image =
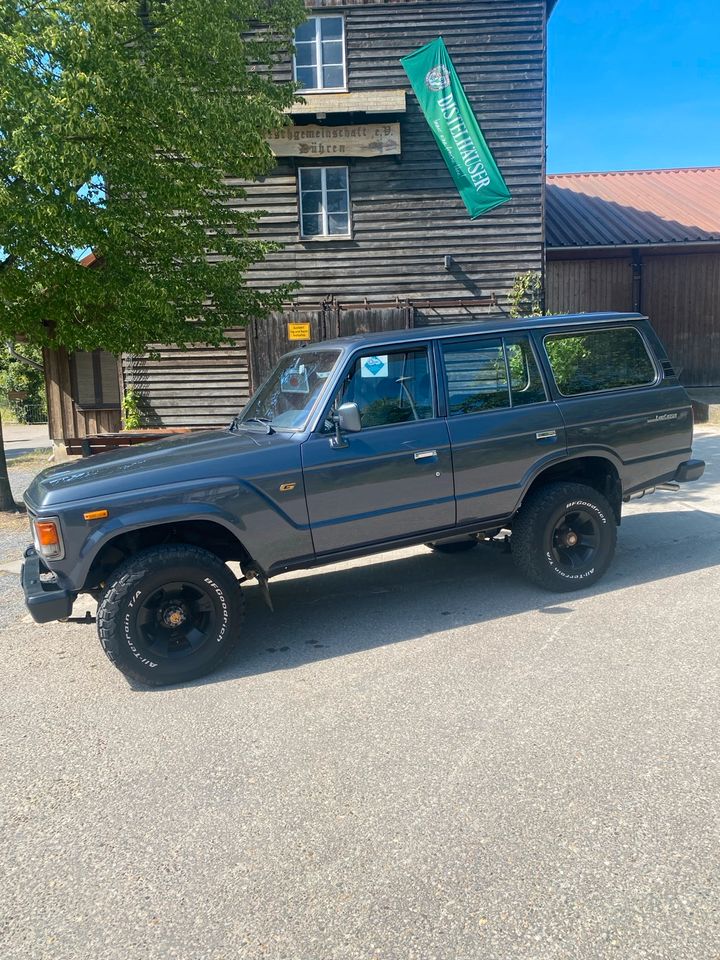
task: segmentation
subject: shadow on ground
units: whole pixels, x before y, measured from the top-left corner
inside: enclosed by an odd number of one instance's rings
[[[271,583],[275,614],[267,610],[258,587],[246,587],[245,643],[220,671],[192,685],[216,683],[315,662],[476,624],[479,645],[496,620],[532,611],[555,616],[568,615],[580,597],[599,596],[720,565],[720,515],[701,510],[662,510],[628,516],[623,520],[616,559],[603,580],[590,589],[567,594],[551,594],[529,585],[515,570],[511,557],[500,544],[483,544],[466,555],[444,556],[420,548],[415,554],[394,557],[342,569],[318,570]],[[153,692],[151,688],[130,684],[139,692]]]

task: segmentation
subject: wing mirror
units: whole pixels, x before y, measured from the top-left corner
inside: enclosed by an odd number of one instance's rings
[[[341,434],[361,432],[362,428],[360,413],[357,403],[352,402],[349,402],[341,404],[332,418],[335,424],[335,435],[330,443],[336,448],[342,448],[348,445]]]

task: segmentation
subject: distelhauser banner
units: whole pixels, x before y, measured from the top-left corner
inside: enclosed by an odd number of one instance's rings
[[[473,113],[442,38],[438,38],[402,59],[401,61],[460,194],[473,219],[511,199],[510,193],[500,172]]]

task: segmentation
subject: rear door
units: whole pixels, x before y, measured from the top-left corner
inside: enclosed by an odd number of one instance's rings
[[[566,455],[566,440],[563,420],[557,405],[550,400],[529,336],[521,333],[505,336],[492,335],[438,341],[447,394],[448,423],[453,456],[458,524],[508,516],[514,512],[529,480],[538,469]]]
[[[423,533],[455,524],[455,506],[449,436],[445,419],[439,418],[432,356],[428,344],[382,348],[379,353],[364,352],[352,358],[333,406],[346,402],[358,403],[364,429],[345,436],[346,446],[338,449],[331,444],[333,430],[329,417],[302,446],[303,473],[314,548],[319,554]]]

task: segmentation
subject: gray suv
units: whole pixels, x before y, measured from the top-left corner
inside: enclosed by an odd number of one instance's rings
[[[101,643],[110,660],[130,678],[153,685],[183,682],[214,669],[242,640],[242,581],[256,578],[266,591],[273,575],[421,543],[440,554],[464,552],[508,530],[516,567],[533,583],[556,592],[590,587],[611,563],[624,500],[657,487],[700,478],[705,463],[691,459],[693,420],[690,402],[648,320],[640,315],[596,314],[437,327],[350,337],[289,352],[229,428],[174,437],[48,469],[39,475],[25,494],[35,542],[26,552],[22,578],[28,609],[37,622],[68,619],[78,593],[89,593],[98,600],[97,624]],[[243,575],[239,582],[227,562],[239,561]]]

